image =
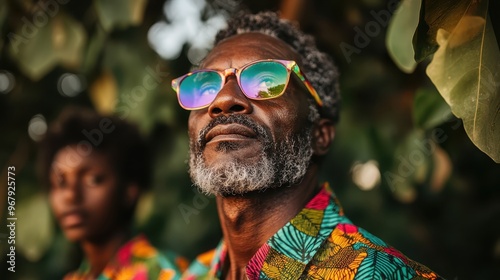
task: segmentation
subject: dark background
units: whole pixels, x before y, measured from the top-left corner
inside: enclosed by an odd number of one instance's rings
[[[49,123],[69,104],[95,108],[102,112],[115,112],[121,117],[138,124],[155,152],[152,191],[145,195],[137,211],[136,228],[146,233],[157,247],[165,251],[173,251],[192,259],[199,253],[214,247],[221,235],[212,197],[208,203],[192,188],[187,172],[188,140],[186,126],[188,113],[180,108],[170,87],[171,79],[186,73],[194,62],[210,48],[210,42],[192,40],[210,35],[213,30],[182,38],[178,31],[193,22],[206,26],[216,26],[213,17],[225,18],[241,9],[260,10],[281,10],[284,17],[296,20],[304,30],[314,35],[320,48],[334,57],[341,73],[342,111],[334,145],[324,164],[322,178],[330,182],[351,220],[400,250],[409,257],[426,265],[447,279],[494,279],[500,272],[500,166],[474,146],[465,133],[460,121],[451,115],[448,108],[425,74],[426,60],[408,75],[398,69],[387,53],[385,42],[387,26],[374,18],[373,13],[390,12],[389,1],[376,0],[332,1],[253,1],[229,0],[175,2],[199,8],[172,13],[173,1],[127,1],[57,1],[58,11],[44,24],[40,24],[32,36],[18,45],[18,51],[13,51],[13,33],[21,35],[27,19],[32,24],[42,4],[51,1],[0,1],[0,112],[0,164],[1,168],[0,217],[6,222],[7,196],[7,166],[16,168],[16,274],[7,272],[6,256],[8,228],[0,227],[1,271],[2,279],[57,279],[78,265],[81,255],[77,247],[67,242],[53,220],[41,185],[36,176],[36,142],[43,134],[44,123]],[[152,25],[163,22],[169,32],[159,41],[163,44],[183,46],[178,55],[160,57],[148,39]],[[374,21],[381,28],[361,47],[356,45],[356,35]],[[157,86],[139,94],[136,87],[144,86],[144,77],[152,77],[151,71],[156,72]],[[341,47],[345,43],[360,50],[346,57]],[[494,25],[498,27],[495,5],[490,3],[490,12]],[[194,209],[191,216],[183,216],[180,209]],[[70,73],[74,79],[62,79]]]

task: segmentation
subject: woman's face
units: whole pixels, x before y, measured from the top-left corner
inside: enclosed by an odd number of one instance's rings
[[[54,214],[66,237],[72,242],[91,241],[97,241],[107,237],[125,225],[126,204],[125,200],[124,189],[120,184],[120,180],[110,161],[109,156],[104,153],[95,150],[85,156],[78,153],[75,145],[69,145],[59,150],[56,154],[52,163],[50,174],[50,188],[49,192],[50,202]]]

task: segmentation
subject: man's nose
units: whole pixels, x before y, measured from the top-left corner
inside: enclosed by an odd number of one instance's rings
[[[225,84],[212,103],[208,108],[209,115],[213,118],[222,115],[232,114],[237,113],[244,114],[248,114],[252,112],[252,106],[251,102],[244,94],[241,90],[234,75],[227,77]]]

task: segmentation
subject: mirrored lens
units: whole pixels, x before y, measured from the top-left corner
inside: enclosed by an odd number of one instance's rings
[[[217,94],[220,90],[222,85],[222,80],[220,76],[217,72],[211,71],[204,71],[200,72],[196,72],[182,80],[179,89],[179,98],[180,102],[184,107],[191,108],[195,108],[204,106],[210,104],[215,98]]]
[[[288,73],[286,67],[278,62],[259,62],[250,66],[242,71],[240,77],[240,81],[243,92],[250,98],[257,99],[262,99],[275,97],[281,94],[285,89],[288,77]]]

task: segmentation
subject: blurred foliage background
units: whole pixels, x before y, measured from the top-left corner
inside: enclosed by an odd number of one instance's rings
[[[83,1],[59,0],[0,0],[0,167],[0,217],[6,224],[7,194],[7,166],[16,168],[16,274],[8,272],[6,260],[8,228],[0,227],[0,279],[57,279],[78,265],[82,254],[76,246],[67,242],[53,220],[44,193],[36,176],[36,143],[43,137],[49,123],[69,104],[95,108],[101,112],[114,112],[120,117],[138,124],[155,151],[152,191],[142,198],[136,217],[136,229],[146,233],[157,247],[166,252],[174,251],[190,259],[216,245],[221,235],[213,199],[207,200],[192,187],[187,172],[188,139],[186,126],[188,114],[179,107],[170,85],[171,79],[185,73],[207,53],[217,30],[223,27],[227,18],[239,10],[281,10],[282,16],[299,22],[302,29],[314,35],[320,48],[334,56],[340,70],[343,107],[334,145],[324,164],[322,179],[330,181],[349,217],[357,224],[383,239],[410,257],[423,263],[448,279],[492,279],[500,273],[500,166],[474,146],[466,134],[461,121],[452,115],[449,108],[425,74],[426,61],[418,64],[413,74],[404,74],[391,60],[385,44],[388,21],[379,17],[383,14],[393,15],[396,0],[318,1],[293,0],[285,1],[209,0],[105,0]],[[490,1],[490,16],[498,38],[498,2]],[[366,38],[361,45],[356,43],[362,32]],[[356,51],[346,52],[346,47],[355,47]]]

